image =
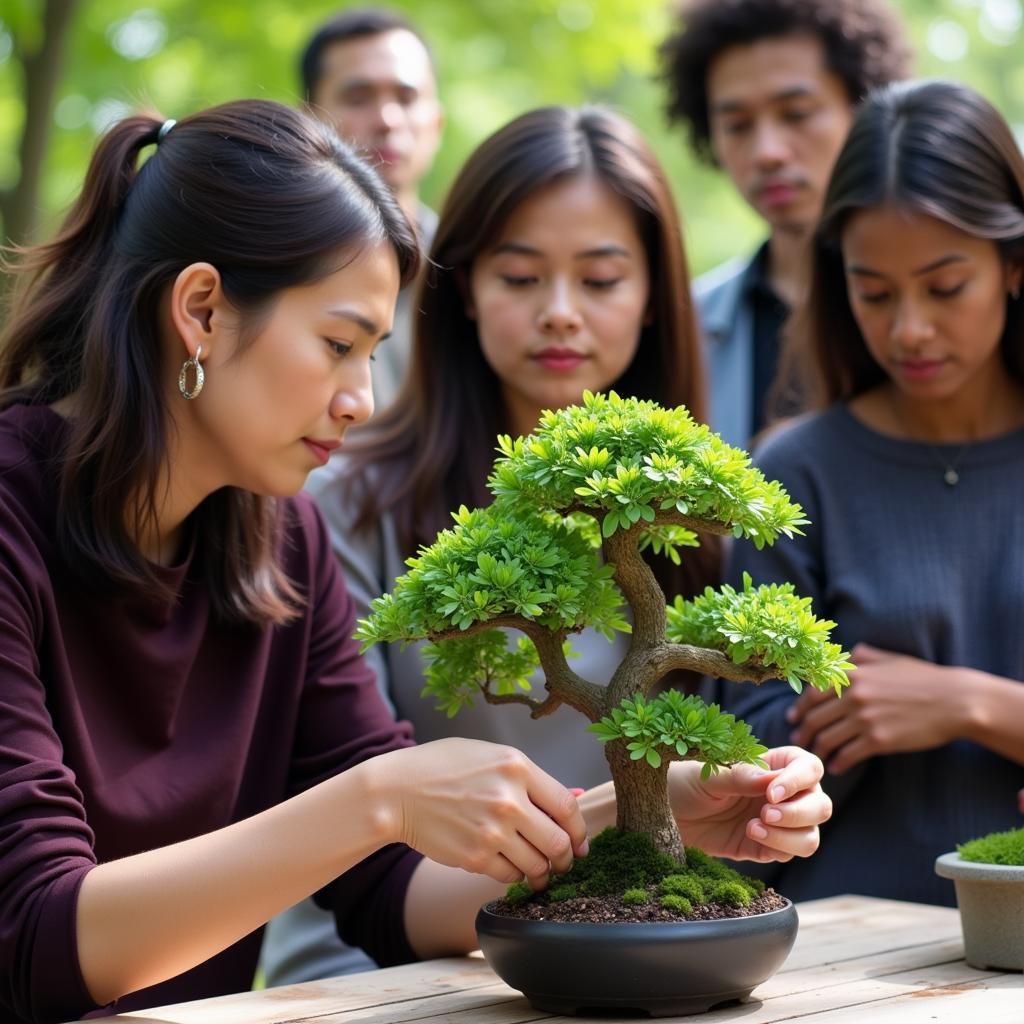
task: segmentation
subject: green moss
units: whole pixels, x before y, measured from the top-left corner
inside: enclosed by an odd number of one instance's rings
[[[533,892],[529,885],[524,881],[520,881],[512,884],[508,887],[505,897],[506,901],[512,906],[516,906],[526,902],[531,898]]]
[[[999,865],[1024,866],[1024,828],[1002,832],[996,832],[963,844],[959,844],[957,848],[962,860]]]
[[[710,901],[738,908],[748,906],[752,900],[753,894],[750,889],[741,882],[735,881],[719,881],[711,889],[709,895]]]
[[[660,904],[662,908],[685,915],[689,915],[693,913],[693,905],[686,897],[674,894],[667,894],[660,897]]]
[[[658,884],[664,876],[681,871],[681,866],[670,857],[658,851],[648,837],[635,833],[624,833],[610,827],[594,837],[588,857],[576,860],[568,873],[560,878],[559,884],[571,884],[576,886],[580,894],[593,896],[620,895],[629,889],[641,889]]]
[[[701,903],[706,901],[705,888],[697,874],[690,873],[688,874],[675,874],[667,876],[661,881],[659,888],[662,894],[680,895],[685,897],[692,903]]]
[[[552,904],[581,896],[619,896],[627,903],[640,905],[658,897],[662,905],[686,914],[692,913],[693,906],[704,903],[718,903],[734,907],[747,906],[764,888],[764,883],[748,878],[695,848],[686,848],[686,866],[657,850],[649,838],[635,833],[624,833],[610,827],[592,839],[589,856],[575,861],[569,872],[554,879],[548,890],[536,897]],[[509,886],[506,898],[512,905],[522,904],[535,896],[524,881]],[[663,902],[667,897],[683,900],[679,905]]]
[[[646,904],[650,901],[650,897],[646,889],[640,888],[631,888],[624,891],[622,898],[624,904],[631,905],[642,905]]]
[[[553,903],[561,902],[575,898],[579,895],[578,887],[570,883],[553,884],[547,891],[548,900]]]

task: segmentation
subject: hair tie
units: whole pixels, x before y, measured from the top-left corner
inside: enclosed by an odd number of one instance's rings
[[[167,119],[161,126],[158,132],[156,143],[158,146],[177,123],[175,119]]]

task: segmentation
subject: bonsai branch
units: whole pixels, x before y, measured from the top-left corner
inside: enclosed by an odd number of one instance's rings
[[[721,652],[713,649],[683,644],[672,644],[666,643],[650,651],[649,656],[652,671],[660,678],[672,670],[683,670],[740,682],[750,682],[758,685],[770,679],[785,678],[777,667],[748,662],[737,664]]]
[[[698,533],[706,533],[724,536],[731,536],[735,524],[685,515],[673,509],[656,511],[653,522],[640,521],[627,532],[640,532],[653,526],[670,525],[680,526]],[[581,502],[575,502],[569,506],[558,510],[558,514],[566,516],[576,513],[584,513],[601,522],[608,510],[600,506],[587,505]]]
[[[429,639],[434,642],[441,640],[468,636],[495,628],[509,628],[518,630],[528,636],[536,648],[550,695],[543,703],[527,697],[533,707],[549,705],[553,701],[571,706],[595,723],[603,716],[605,689],[576,674],[568,665],[563,647],[568,630],[553,631],[528,618],[515,615],[506,615],[473,624],[465,629],[454,628],[429,634]],[[524,703],[517,695],[508,695],[516,699],[509,701],[502,695],[499,702]],[[556,704],[532,717],[539,717],[556,709]],[[492,701],[485,690],[485,699]]]
[[[555,694],[551,694],[544,700],[531,697],[526,694],[498,694],[493,691],[488,683],[481,685],[481,690],[486,702],[494,705],[509,704],[520,704],[531,708],[531,718],[537,719],[553,713],[562,703],[561,699]]]

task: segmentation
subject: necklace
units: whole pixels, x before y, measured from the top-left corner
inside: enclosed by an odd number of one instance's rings
[[[968,443],[963,445],[951,463],[946,464],[940,453],[937,449],[930,445],[929,446],[930,451],[937,457],[940,463],[944,468],[943,479],[947,486],[952,487],[956,486],[959,482],[960,476],[956,469],[956,465],[971,445]]]
[[[897,402],[891,401],[890,406],[897,421],[908,439],[925,445],[933,459],[942,470],[944,483],[951,488],[956,487],[960,481],[960,474],[957,469],[963,457],[972,446],[974,441],[965,442],[958,450],[950,461],[946,460],[940,450],[930,442],[914,437],[913,432],[908,429]]]

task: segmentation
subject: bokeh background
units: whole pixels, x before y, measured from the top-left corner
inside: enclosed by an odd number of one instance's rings
[[[170,118],[230,98],[257,96],[298,103],[298,54],[315,26],[346,4],[305,0],[164,0],[143,5],[136,0],[0,0],[0,234],[20,240],[50,232],[79,187],[94,139],[112,121],[139,105],[152,106]],[[754,244],[761,232],[758,223],[715,170],[694,163],[679,132],[665,126],[655,53],[673,14],[665,0],[431,0],[430,4],[398,1],[387,5],[407,12],[422,28],[434,48],[448,121],[442,152],[422,192],[428,204],[438,207],[457,167],[477,142],[513,116],[535,105],[592,100],[610,104],[640,123],[668,169],[687,230],[690,260],[698,272]],[[978,88],[1004,112],[1024,142],[1024,4],[1019,0],[896,0],[917,51],[917,74],[958,78]]]

